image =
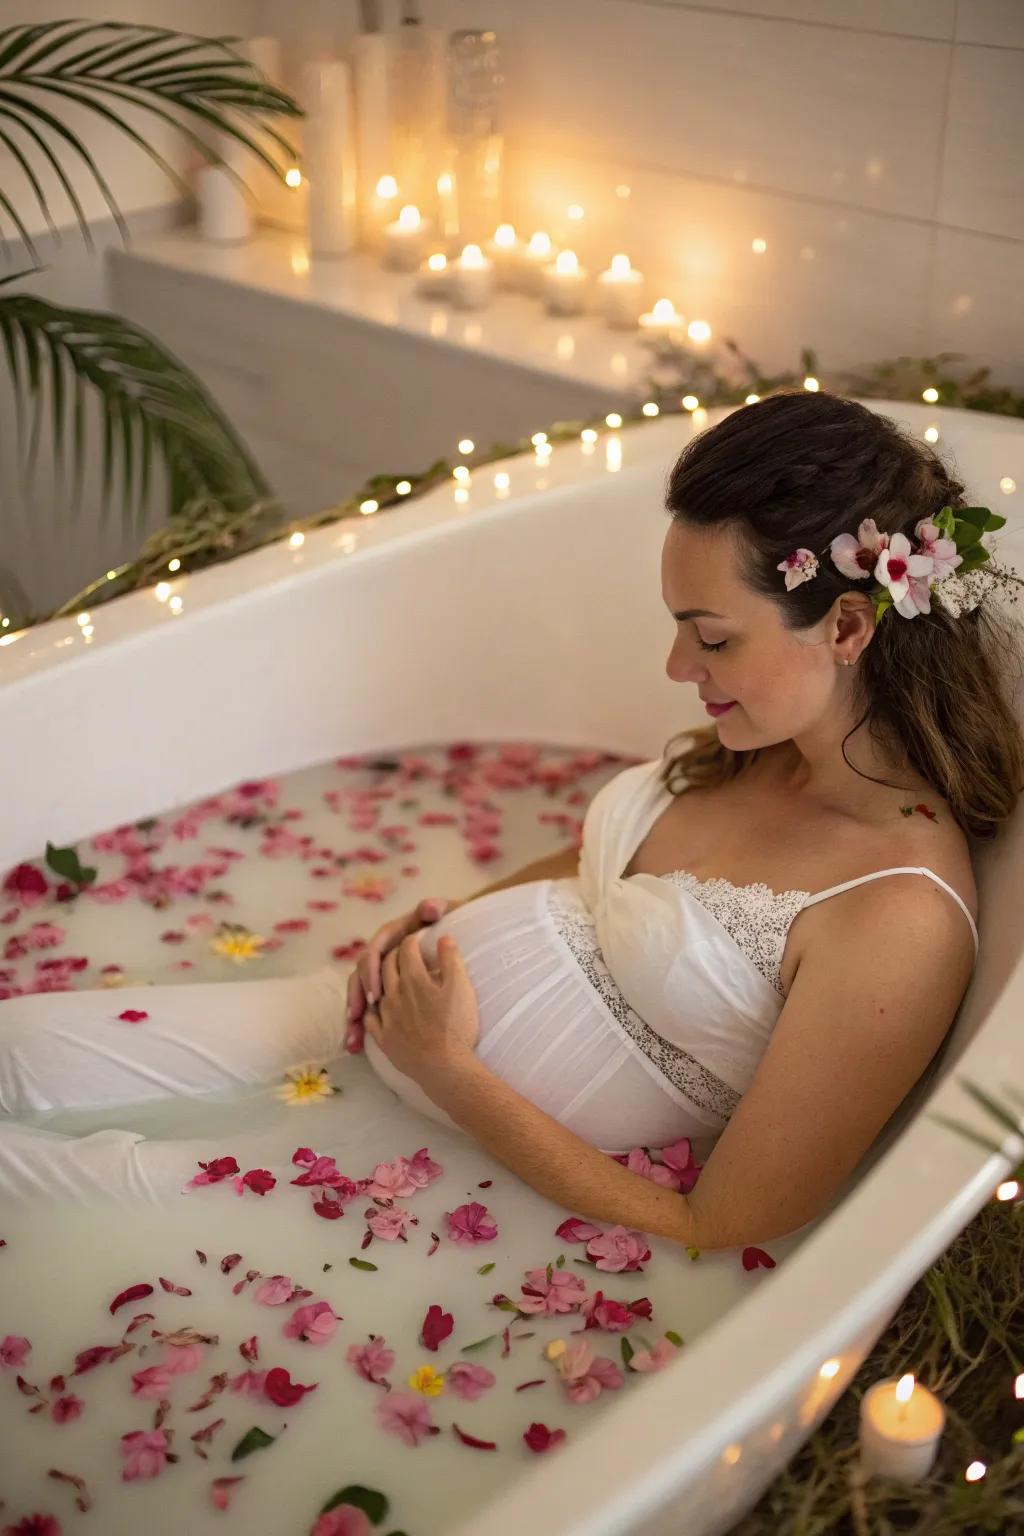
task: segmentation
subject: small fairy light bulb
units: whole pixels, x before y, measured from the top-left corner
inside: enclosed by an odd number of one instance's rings
[[[592,444],[596,443],[598,439],[598,435],[597,431],[591,428],[586,428],[581,431],[581,441],[586,444]]]
[[[462,454],[468,455],[474,452],[475,448],[475,444],[473,440],[465,438],[458,442],[458,451]]]
[[[613,412],[608,414],[605,419],[606,425],[613,430],[617,430],[623,426],[623,417],[618,413]]]
[[[168,605],[171,612],[178,615],[182,610],[183,604],[183,600],[178,594],[171,597]]]
[[[403,496],[410,494],[412,490],[412,484],[408,480],[404,480],[397,483],[395,487],[396,495]]]
[[[1024,1373],[1020,1373],[1016,1378],[1014,1386],[1014,1395],[1019,1400],[1024,1400]]]
[[[305,541],[305,537],[304,533],[300,531],[296,531],[289,537],[289,544],[291,548],[296,549],[301,547]]]
[[[1012,477],[1007,476],[1000,478],[999,487],[1000,491],[1006,494],[1012,494],[1017,488],[1015,480]]]
[[[154,595],[157,601],[162,602],[166,602],[171,594],[171,587],[169,583],[162,581],[156,584],[154,591]]]
[[[544,432],[537,432],[531,436],[531,442],[534,447],[540,447],[548,442],[548,435]]]
[[[974,1460],[966,1469],[964,1475],[965,1482],[976,1482],[985,1476],[987,1469],[986,1465],[980,1461]]]
[[[926,441],[933,443],[939,439],[939,430],[936,426],[932,425],[925,430],[924,435]]]
[[[699,408],[700,402],[698,397],[691,394],[682,397],[681,404],[686,411],[693,411]]]
[[[303,178],[299,168],[293,166],[288,169],[285,174],[285,181],[287,186],[292,189],[296,189],[301,186]]]
[[[379,503],[373,499],[368,499],[361,502],[359,509],[360,513],[367,516],[371,515],[379,510]]]
[[[759,402],[761,397],[755,393],[746,395],[744,403],[750,405]]]
[[[803,388],[809,392],[816,392],[820,390],[820,383],[817,378],[810,376],[806,376],[803,382]]]
[[[115,570],[108,570],[106,573],[106,579],[109,581],[116,579],[117,573]]]
[[[1020,1184],[1014,1180],[1010,1180],[1000,1184],[997,1188],[995,1194],[998,1201],[1010,1201],[1016,1198],[1020,1192]]]
[[[91,617],[88,612],[78,613],[77,619],[78,625],[84,628],[85,627],[91,624]]]
[[[468,482],[471,477],[471,473],[468,467],[464,465],[456,465],[453,470],[453,478],[459,482]]]
[[[0,628],[8,628],[11,622],[9,617],[5,616],[0,623]]]
[[[508,490],[510,486],[510,475],[506,472],[497,472],[494,477],[494,485],[497,490],[502,491]]]
[[[91,639],[94,633],[94,627],[91,623],[83,626],[81,632],[84,639],[87,640]]]
[[[454,499],[456,503],[463,504],[469,501],[469,491],[464,487],[458,487],[454,492]]]
[[[711,338],[712,332],[710,325],[706,321],[700,320],[695,320],[690,322],[687,328],[687,333],[690,339],[696,342],[705,342]]]
[[[660,413],[660,409],[657,403],[653,402],[646,402],[642,407],[642,414],[648,417],[657,417]]]
[[[168,564],[168,570],[172,573],[177,572],[181,566],[181,562],[179,558],[175,557]]]
[[[923,401],[930,403],[936,403],[939,399],[939,391],[933,387],[928,387],[923,391],[922,396]]]
[[[823,1363],[819,1370],[819,1376],[823,1379],[831,1379],[835,1377],[841,1368],[841,1361],[835,1358],[832,1358]]]

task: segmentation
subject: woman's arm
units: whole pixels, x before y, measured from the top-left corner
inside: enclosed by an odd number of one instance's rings
[[[430,1099],[446,1111],[465,1131],[534,1189],[574,1213],[688,1244],[697,1244],[687,1197],[635,1174],[565,1128],[494,1075],[468,1050],[431,1072],[429,1068],[420,1074],[420,1084]]]

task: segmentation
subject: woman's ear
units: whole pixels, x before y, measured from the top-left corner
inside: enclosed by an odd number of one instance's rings
[[[844,593],[837,601],[833,622],[832,647],[837,665],[855,663],[874,636],[875,622],[874,606],[866,594],[854,593]]]

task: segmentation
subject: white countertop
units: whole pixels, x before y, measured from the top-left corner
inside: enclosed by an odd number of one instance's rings
[[[458,310],[446,302],[425,299],[416,292],[417,274],[390,271],[374,256],[361,251],[339,258],[312,258],[301,234],[262,228],[249,243],[231,246],[200,240],[192,227],[138,240],[125,252],[110,252],[112,261],[141,260],[304,303],[493,358],[511,364],[615,392],[639,388],[655,367],[653,354],[639,332],[610,329],[596,313],[564,318],[548,314],[541,300],[499,290],[488,307],[475,311]]]

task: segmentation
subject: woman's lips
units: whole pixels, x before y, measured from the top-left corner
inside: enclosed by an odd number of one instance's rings
[[[714,717],[718,717],[724,714],[734,707],[736,701],[732,701],[727,703],[716,703],[706,702],[705,707],[708,714]]]

